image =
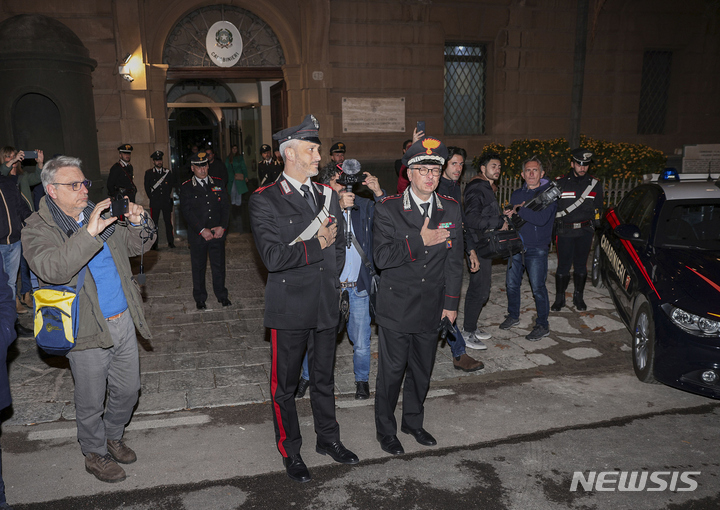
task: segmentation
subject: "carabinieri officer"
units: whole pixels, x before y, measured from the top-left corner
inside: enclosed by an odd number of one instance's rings
[[[310,395],[317,439],[315,452],[332,457],[337,463],[358,464],[358,457],[342,444],[335,411],[334,384],[334,362],[339,318],[340,276],[345,260],[344,222],[337,193],[327,186],[310,181],[318,172],[320,153],[319,124],[313,115],[307,115],[301,124],[273,134],[285,161],[284,171],[274,183],[255,191],[249,201],[252,231],[259,254],[269,273],[266,287],[264,325],[271,330],[271,393],[276,445],[283,459],[287,474],[293,481],[308,482],[311,476],[300,454],[302,443],[295,400],[301,365],[306,348],[308,352]]]
[[[229,199],[221,180],[208,176],[208,160],[206,152],[199,152],[191,157],[191,169],[194,175],[180,186],[180,208],[187,224],[193,282],[193,295],[198,310],[206,309],[207,293],[205,283],[206,265],[209,256],[212,275],[213,290],[218,301],[223,307],[231,305],[225,285],[225,244],[226,232],[229,220]]]
[[[168,244],[169,248],[175,248],[173,228],[171,220],[173,205],[172,189],[176,186],[173,172],[163,166],[163,160],[164,152],[157,150],[151,156],[153,163],[153,168],[149,169],[145,172],[144,183],[144,187],[150,202],[151,216],[155,225],[159,225],[158,220],[162,211],[162,213],[165,225]],[[152,249],[157,249],[158,242],[157,237]]]
[[[570,267],[574,266],[573,279],[574,283],[573,304],[579,312],[587,309],[583,296],[587,275],[586,265],[592,242],[595,224],[600,218],[603,207],[603,185],[598,179],[587,173],[592,159],[593,153],[583,148],[572,150],[571,171],[567,174],[556,179],[556,183],[563,192],[558,202],[555,224],[558,265],[556,272],[556,298],[550,310],[559,311],[565,306],[565,291],[570,281]]]

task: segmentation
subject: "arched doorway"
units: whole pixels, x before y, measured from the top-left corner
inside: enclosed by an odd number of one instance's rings
[[[266,22],[250,11],[230,5],[215,5],[197,9],[178,21],[167,37],[163,51],[163,63],[168,65],[166,88],[171,141],[173,156],[177,158],[177,165],[184,164],[189,152],[186,139],[192,129],[187,129],[182,142],[177,138],[178,129],[172,125],[179,117],[176,111],[206,109],[214,113],[218,123],[217,132],[213,134],[213,146],[223,160],[232,144],[238,144],[244,154],[251,179],[257,176],[256,166],[261,143],[272,143],[269,134],[284,127],[284,118],[272,113],[277,109],[287,110],[282,102],[287,95],[274,92],[279,88],[284,90],[283,71],[285,57],[277,36]],[[208,55],[205,44],[209,28],[218,21],[230,22],[236,27],[242,40],[242,53],[232,67],[218,67]],[[173,128],[177,136],[173,141]],[[198,134],[204,129],[198,126]]]

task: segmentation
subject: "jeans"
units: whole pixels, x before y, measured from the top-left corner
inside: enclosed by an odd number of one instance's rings
[[[466,344],[457,324],[456,322],[453,330],[448,333],[446,340],[451,350],[452,356],[455,358],[459,358],[461,355],[466,353]]]
[[[474,273],[470,273],[470,278],[468,287],[466,293],[464,309],[464,322],[463,327],[464,331],[472,333],[477,330],[477,323],[483,307],[487,302],[490,295],[492,272],[492,259],[479,258],[479,270]]]
[[[356,288],[349,288],[349,308],[350,312],[347,327],[348,336],[353,345],[354,352],[353,357],[354,372],[356,381],[368,382],[370,369],[370,350],[371,320],[369,312],[369,296],[366,290],[358,292]],[[308,357],[306,352],[302,366],[302,378],[309,380],[308,363]]]
[[[524,256],[524,262],[521,254],[517,254],[512,257],[512,265],[508,269],[506,275],[506,283],[508,302],[508,313],[511,318],[518,319],[520,313],[521,287],[524,270],[527,271],[538,315],[535,325],[549,327],[548,321],[549,311],[549,299],[546,282],[548,267],[548,249],[534,248],[526,248]]]
[[[30,272],[29,267],[26,260],[24,256],[21,256],[20,265],[21,286],[20,291],[18,294],[20,296],[32,291],[32,286]]]
[[[8,276],[8,284],[12,290],[12,295],[16,296],[16,285],[22,250],[21,241],[16,242],[8,245],[0,245],[0,254],[3,259],[5,269]]]

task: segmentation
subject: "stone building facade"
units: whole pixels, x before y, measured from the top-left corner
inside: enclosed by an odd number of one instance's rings
[[[158,148],[173,158],[176,166],[182,165],[197,130],[224,155],[232,142],[241,144],[251,170],[261,144],[270,142],[272,130],[298,122],[306,113],[314,113],[320,122],[324,147],[341,140],[348,146],[348,155],[377,168],[391,167],[418,119],[426,122],[427,132],[477,155],[488,141],[509,144],[513,139],[568,137],[570,129],[578,0],[229,0],[4,0],[0,5],[0,22],[11,22],[17,15],[38,14],[60,21],[77,36],[97,64],[91,75],[99,167],[88,172],[101,180],[117,158],[119,143],[134,144],[133,164],[140,171],[150,167],[149,155]],[[580,132],[600,139],[645,143],[670,155],[685,144],[716,143],[720,132],[720,9],[717,0],[593,0],[589,2]],[[403,99],[404,131],[383,132],[345,132],[342,101],[347,98]],[[264,45],[254,53],[270,52],[273,57],[246,55],[234,67],[221,68],[203,59],[201,40],[211,20],[233,19],[249,49],[253,49],[253,37],[263,37]],[[453,63],[473,63],[475,75],[469,79]],[[449,81],[468,80],[448,98]],[[448,119],[448,108],[458,115],[474,111],[466,120]],[[134,81],[124,80],[118,68],[124,65]]]

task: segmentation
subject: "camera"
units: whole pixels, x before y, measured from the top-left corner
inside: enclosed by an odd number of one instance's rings
[[[352,191],[352,187],[356,184],[361,183],[364,179],[364,174],[361,173],[361,165],[356,159],[348,159],[343,162],[341,169],[342,171],[337,180],[338,183],[346,187],[346,191]]]
[[[118,217],[127,214],[129,211],[129,199],[123,196],[123,192],[120,192],[111,200],[110,211],[111,216]]]

